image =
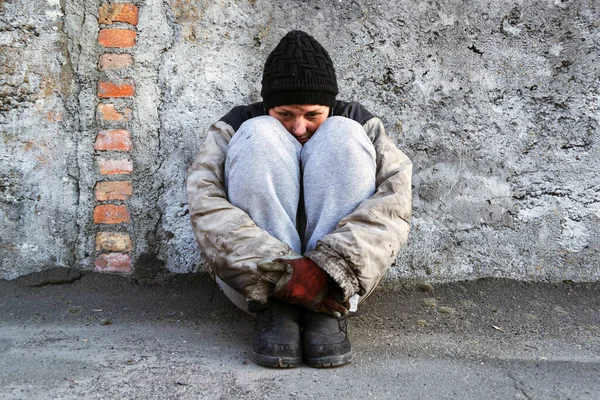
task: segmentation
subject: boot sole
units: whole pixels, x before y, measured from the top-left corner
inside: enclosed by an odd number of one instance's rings
[[[252,351],[252,359],[255,363],[266,367],[277,368],[294,368],[299,366],[302,362],[302,357],[284,357],[270,356],[256,353]]]
[[[315,368],[328,368],[341,366],[347,364],[351,362],[353,358],[353,354],[351,351],[346,354],[315,358],[305,358],[305,361],[308,366]]]

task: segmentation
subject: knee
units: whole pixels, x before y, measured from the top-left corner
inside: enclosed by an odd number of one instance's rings
[[[346,153],[354,148],[370,148],[373,146],[364,129],[361,124],[349,118],[338,116],[333,116],[326,119],[315,134],[307,144],[313,146],[321,147],[325,146],[329,149],[336,149],[342,154]]]
[[[239,144],[245,146],[251,146],[256,145],[260,147],[268,147],[270,144],[275,145],[279,143],[285,136],[289,135],[281,123],[276,119],[270,116],[258,116],[245,121],[236,132],[230,143],[230,146],[236,146]]]
[[[332,129],[344,131],[350,130],[353,131],[357,130],[359,131],[363,131],[362,127],[359,123],[352,119],[341,116],[331,116],[324,121],[320,128],[328,129]]]
[[[241,125],[236,134],[240,132],[245,133],[249,133],[261,135],[272,135],[274,132],[285,131],[285,129],[281,123],[276,119],[270,116],[266,115],[252,118],[247,120]]]

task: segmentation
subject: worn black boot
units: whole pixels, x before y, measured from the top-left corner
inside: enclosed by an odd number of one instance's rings
[[[249,303],[249,310],[256,313],[255,334],[252,347],[252,358],[255,363],[268,367],[283,368],[298,367],[302,361],[302,351],[299,319],[300,315],[298,309],[294,306],[274,300],[269,300],[268,304]]]
[[[340,320],[325,313],[306,312],[304,315],[304,328],[303,347],[304,359],[307,365],[317,368],[340,366],[351,362],[353,355],[351,349],[351,345],[347,333],[347,320]]]

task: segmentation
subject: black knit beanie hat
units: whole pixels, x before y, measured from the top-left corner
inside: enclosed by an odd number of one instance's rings
[[[280,105],[301,104],[315,104],[333,107],[335,103],[335,98],[338,93],[337,82],[333,63],[327,52],[313,37],[302,31],[292,31],[284,36],[269,56],[264,67],[261,93],[266,110]]]

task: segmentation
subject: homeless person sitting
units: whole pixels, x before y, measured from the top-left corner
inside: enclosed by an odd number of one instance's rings
[[[326,50],[312,37],[301,31],[291,31],[281,39],[265,63],[262,80],[262,102],[235,108],[211,126],[188,173],[187,190],[192,227],[202,253],[219,286],[233,303],[256,317],[255,335],[252,346],[252,357],[255,363],[270,367],[295,367],[304,362],[313,368],[346,365],[353,357],[347,331],[347,318],[377,285],[407,239],[411,215],[411,162],[386,134],[381,121],[358,103],[337,101],[338,88],[334,66]]]

